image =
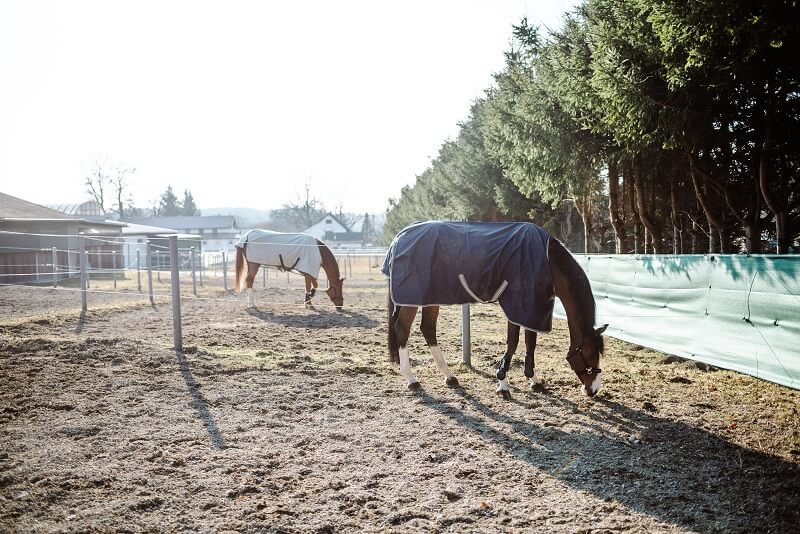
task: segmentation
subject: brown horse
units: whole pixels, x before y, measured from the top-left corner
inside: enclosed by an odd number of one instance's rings
[[[580,266],[565,247],[555,238],[550,237],[547,243],[548,261],[552,275],[553,292],[561,301],[566,312],[570,337],[570,345],[566,358],[582,384],[584,392],[590,397],[595,395],[601,387],[600,370],[600,357],[604,349],[602,334],[608,325],[595,329],[595,302],[588,279]],[[417,390],[420,386],[411,368],[407,345],[413,320],[417,313],[417,306],[395,306],[390,295],[389,300],[389,311],[388,344],[391,361],[400,363],[400,372],[407,379],[409,389]],[[451,372],[437,344],[436,329],[439,305],[422,306],[421,331],[428,345],[437,367],[446,376],[446,384],[452,387],[458,386],[458,381]],[[507,348],[497,365],[498,393],[508,398],[509,390],[506,375],[519,341],[520,326],[509,321],[507,331]],[[537,340],[537,331],[525,329],[526,353],[524,371],[532,389],[542,391],[544,382],[541,375],[535,368],[534,353]]]
[[[325,291],[335,306],[337,311],[341,311],[343,306],[343,286],[344,278],[341,278],[337,261],[330,249],[318,239],[313,240],[321,258],[321,266],[327,277],[329,286]],[[247,288],[248,294],[248,306],[255,307],[253,284],[261,263],[247,260],[247,248],[249,244],[245,241],[241,246],[237,245],[235,286],[237,293]],[[317,277],[311,273],[298,271],[304,277],[305,285],[305,294],[304,303],[309,305],[316,292],[318,285]],[[296,270],[295,267],[300,259],[289,265],[283,263],[284,259],[281,255],[280,264],[269,265],[285,271]],[[269,244],[258,243],[262,246],[269,246]]]

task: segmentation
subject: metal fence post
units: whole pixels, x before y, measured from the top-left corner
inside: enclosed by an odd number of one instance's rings
[[[115,249],[112,248],[112,269],[113,287],[116,291],[117,287],[117,268],[116,253]]]
[[[147,272],[148,291],[151,305],[155,306],[154,297],[153,287],[152,266],[152,251],[151,242],[148,240],[146,244],[146,250]]]
[[[177,353],[182,351],[181,305],[180,300],[180,290],[179,271],[177,235],[169,237],[170,248],[171,278],[171,286],[173,317],[174,349]]]
[[[200,252],[200,266],[199,270],[200,286],[204,288],[204,276],[205,260],[205,256],[202,250]]]
[[[462,360],[465,365],[471,366],[471,343],[470,320],[470,305],[468,304],[462,304],[461,308],[462,314]]]
[[[87,263],[84,236],[78,236],[79,248],[80,275],[81,297],[81,304],[82,314],[87,311]]]
[[[57,251],[56,246],[52,247],[52,254],[53,274],[53,288],[57,288]]]
[[[140,250],[137,245],[136,256],[138,257],[136,258],[137,278],[137,288],[139,293],[141,293],[141,285],[140,254]]]
[[[226,252],[222,252],[222,258],[223,280],[223,287],[226,292],[228,290],[227,281],[227,257]]]
[[[262,272],[263,288],[266,289],[267,279],[267,268],[266,266],[262,266]]]
[[[191,256],[191,264],[192,285],[193,293],[195,297],[197,296],[196,275],[196,253],[195,248],[193,245],[190,250]]]

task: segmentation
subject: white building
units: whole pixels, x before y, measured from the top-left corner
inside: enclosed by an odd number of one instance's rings
[[[168,229],[173,233],[185,234],[195,236],[199,239],[202,249],[207,252],[232,251],[241,233],[234,216],[173,216],[169,217],[156,217],[134,218],[124,221],[135,224]]]
[[[301,232],[311,235],[324,242],[330,247],[344,246],[349,248],[360,247],[362,244],[362,233],[359,231],[354,231],[348,226],[331,213],[327,213],[319,222]]]

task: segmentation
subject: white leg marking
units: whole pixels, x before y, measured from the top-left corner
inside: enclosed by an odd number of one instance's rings
[[[436,365],[440,372],[444,374],[447,379],[453,376],[444,358],[440,347],[436,346],[429,346],[430,350]]]
[[[417,380],[413,373],[411,369],[409,357],[409,351],[407,347],[399,347],[400,372],[407,380],[409,385],[417,382]]]
[[[544,375],[540,374],[534,367],[533,372],[533,377],[529,380],[529,384],[531,387],[535,386],[539,386],[543,384],[544,383],[543,376]]]
[[[503,380],[499,380],[499,385],[496,391],[498,392],[505,391],[509,391],[509,386],[506,379],[501,379]]]
[[[254,307],[257,305],[255,304],[254,289],[252,288],[248,288],[247,290],[248,302],[248,306],[250,307]]]

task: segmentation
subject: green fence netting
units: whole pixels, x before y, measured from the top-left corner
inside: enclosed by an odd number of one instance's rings
[[[597,324],[609,323],[607,334],[620,339],[668,353],[751,375],[800,390],[800,256],[759,255],[755,256],[727,255],[636,256],[632,255],[575,255],[591,281],[597,305]],[[556,315],[563,318],[565,312],[557,300]]]

